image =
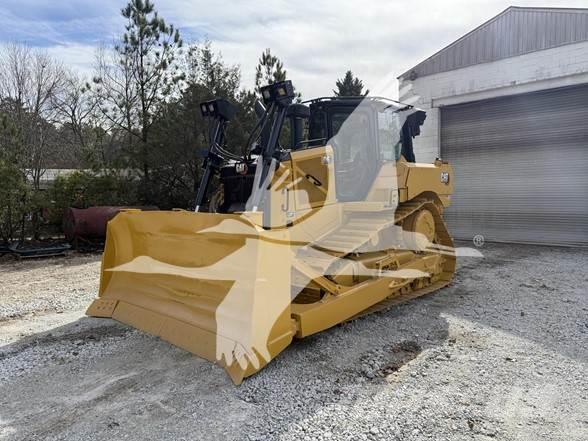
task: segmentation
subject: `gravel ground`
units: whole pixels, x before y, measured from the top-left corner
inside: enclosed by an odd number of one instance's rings
[[[588,440],[588,267],[588,250],[486,244],[483,259],[462,258],[455,283],[437,293],[351,322],[295,343],[265,369],[236,388],[220,368],[161,341],[110,320],[84,318],[80,309],[92,299],[97,288],[99,264],[97,256],[0,264],[0,439],[145,440],[218,439],[341,440]]]
[[[71,254],[66,257],[50,259],[25,260],[15,261],[3,256],[0,266],[0,322],[46,312],[60,312],[81,309],[94,297],[97,290],[101,256],[97,254],[81,255]]]

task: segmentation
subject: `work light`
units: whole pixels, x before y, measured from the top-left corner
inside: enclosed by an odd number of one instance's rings
[[[217,99],[201,103],[200,106],[202,116],[205,117],[219,118],[224,120],[229,121],[235,116],[236,112],[235,106],[228,101],[221,98],[217,98]]]
[[[263,87],[261,90],[261,94],[265,104],[271,104],[269,103],[285,100],[292,100],[295,96],[294,91],[291,80],[287,80],[279,82]]]

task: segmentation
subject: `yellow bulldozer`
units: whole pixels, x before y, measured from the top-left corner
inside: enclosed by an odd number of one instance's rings
[[[427,114],[415,107],[379,97],[330,97],[295,103],[292,82],[284,81],[264,87],[256,107],[258,122],[240,155],[226,149],[225,129],[235,115],[235,107],[223,98],[201,103],[201,112],[210,122],[210,140],[194,211],[124,211],[109,222],[103,259],[99,295],[86,312],[89,316],[110,317],[159,337],[224,367],[236,385],[261,369],[297,338],[302,338],[367,313],[440,289],[450,283],[455,270],[455,251],[441,214],[450,203],[452,191],[452,171],[450,165],[438,158],[433,164],[415,163],[413,140],[419,133]]]

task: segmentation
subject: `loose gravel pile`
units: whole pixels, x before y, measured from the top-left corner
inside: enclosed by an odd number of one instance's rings
[[[67,311],[95,294],[99,265],[96,258],[38,261],[34,270],[27,271],[25,261],[0,274],[13,281],[1,287],[2,300],[13,297],[18,319],[0,322],[0,330],[8,335],[0,349],[0,438],[19,440],[31,439],[68,440],[154,439],[161,440],[536,440],[588,440],[588,297],[586,293],[588,250],[489,244],[483,249],[485,259],[461,259],[455,283],[440,292],[342,325],[295,343],[261,372],[235,388],[222,369],[155,338],[112,321],[82,317],[81,312]],[[36,291],[46,299],[55,299],[54,308],[39,307],[32,294],[47,277],[46,288]],[[39,315],[39,311],[63,308],[65,313]],[[91,286],[77,297],[74,290]]]

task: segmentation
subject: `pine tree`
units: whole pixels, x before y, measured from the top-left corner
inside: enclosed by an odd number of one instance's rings
[[[116,45],[112,60],[101,60],[99,64],[99,72],[94,80],[99,98],[100,108],[115,128],[128,132],[129,146],[143,172],[143,177],[146,183],[150,182],[151,157],[150,132],[152,126],[184,77],[177,63],[178,54],[183,44],[179,31],[173,25],[169,25],[158,14],[152,1],[148,0],[129,0],[128,5],[121,10],[121,15],[128,20],[120,43]],[[138,143],[138,150],[132,147]]]
[[[228,65],[223,58],[221,53],[214,50],[211,42],[207,40],[200,44],[193,44],[188,47],[185,58],[186,82],[187,86],[197,85],[195,84],[203,85],[210,93],[210,99],[217,97],[223,97],[234,101],[239,93],[241,78],[241,71],[238,65]]]
[[[271,54],[271,51],[268,47],[262,54],[257,64],[255,80],[256,91],[259,93],[261,87],[281,81],[285,80],[288,72],[284,69],[283,62],[277,57]]]
[[[336,84],[337,90],[333,90],[335,96],[343,97],[344,96],[366,96],[369,92],[369,90],[363,91],[364,86],[362,81],[358,78],[353,75],[352,71],[348,70],[342,79],[337,79]]]
[[[278,57],[271,54],[271,49],[267,48],[262,54],[258,61],[258,64],[256,68],[255,87],[255,91],[258,97],[261,97],[260,90],[262,87],[282,81],[287,80],[287,72],[284,68],[283,62]],[[296,102],[301,102],[302,93],[296,91],[294,86],[295,98]]]

